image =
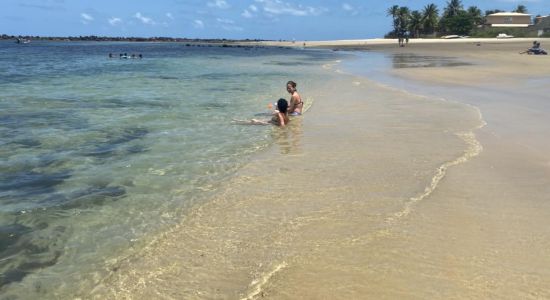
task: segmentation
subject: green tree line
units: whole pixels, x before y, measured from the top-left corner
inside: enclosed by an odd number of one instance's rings
[[[392,17],[393,30],[385,36],[393,38],[402,37],[406,35],[413,37],[443,35],[449,34],[468,35],[476,28],[486,23],[486,17],[491,14],[501,12],[500,10],[488,10],[483,13],[477,6],[471,6],[465,9],[461,0],[449,0],[441,15],[440,11],[436,4],[432,3],[424,6],[421,10],[411,10],[405,6],[394,5],[387,9],[387,15]],[[527,13],[527,8],[523,5],[518,5],[515,12],[522,13]]]

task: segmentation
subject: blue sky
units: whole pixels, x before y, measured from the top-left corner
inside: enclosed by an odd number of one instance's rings
[[[165,0],[0,0],[2,3],[0,11],[0,34],[21,35],[64,36],[92,35],[109,36],[139,36],[143,37],[162,36],[196,38],[260,39],[315,40],[377,38],[391,30],[391,19],[386,14],[386,9],[394,4],[420,10],[427,4],[435,3],[441,12],[446,5],[446,0],[407,1],[341,0]],[[464,8],[475,5],[483,11],[490,9],[513,10],[520,4],[525,5],[531,14],[550,14],[550,0],[526,0],[522,1],[508,0],[462,0]]]

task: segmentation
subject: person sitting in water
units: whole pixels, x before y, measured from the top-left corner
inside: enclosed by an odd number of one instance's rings
[[[273,124],[283,127],[289,122],[288,113],[288,102],[284,99],[282,98],[278,100],[277,105],[277,109],[274,114],[270,122]]]
[[[533,44],[533,46],[525,51],[524,51],[519,54],[523,54],[525,53],[529,54],[542,55],[547,55],[547,53],[544,49],[540,48],[540,42],[536,41],[534,41]]]
[[[270,120],[266,120],[252,119],[248,121],[244,120],[233,120],[233,122],[237,124],[248,125],[267,125],[271,124],[283,127],[289,123],[288,113],[288,102],[282,98],[277,101],[277,110],[275,110],[271,119]]]
[[[303,110],[303,102],[296,88],[297,84],[296,83],[292,81],[288,81],[286,87],[287,88],[287,92],[291,95],[288,112],[289,112],[289,115],[293,116],[297,116],[302,114]]]

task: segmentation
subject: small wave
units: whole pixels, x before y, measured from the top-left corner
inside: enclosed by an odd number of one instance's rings
[[[307,112],[312,106],[314,101],[315,100],[311,97],[304,99],[303,113]]]
[[[323,64],[322,67],[323,69],[327,69],[328,70],[333,69],[334,66],[340,64],[341,62],[341,60],[336,60],[330,63]]]
[[[250,285],[251,289],[251,292],[245,297],[240,299],[243,300],[251,300],[256,298],[256,297],[261,295],[263,291],[262,289],[265,284],[270,280],[273,275],[280,271],[288,266],[286,262],[283,262],[275,267],[273,270],[266,274],[252,281]]]
[[[316,64],[312,62],[294,61],[269,61],[271,62],[266,62],[262,64],[266,65],[285,66],[308,66]]]
[[[431,195],[445,175],[450,167],[455,166],[468,161],[472,158],[479,155],[483,151],[483,147],[479,141],[476,138],[474,131],[482,128],[487,124],[484,120],[481,111],[474,105],[464,104],[476,110],[478,114],[480,122],[480,125],[468,132],[460,132],[455,134],[465,142],[468,146],[463,155],[451,161],[445,163],[438,167],[430,183],[421,194],[410,198],[408,202],[406,202],[403,209],[392,216],[387,218],[385,222],[392,223],[402,218],[407,216],[411,213],[413,205],[418,202]],[[441,100],[448,101],[445,98]]]

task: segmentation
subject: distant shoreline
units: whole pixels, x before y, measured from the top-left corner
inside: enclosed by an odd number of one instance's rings
[[[401,48],[405,49],[413,45],[417,46],[422,45],[425,47],[440,45],[458,45],[482,43],[495,44],[504,44],[527,43],[537,40],[546,44],[550,44],[550,38],[511,38],[507,39],[491,38],[468,38],[446,39],[441,38],[425,39],[419,38],[410,40],[406,47],[398,47],[398,43],[397,39],[374,38],[376,39],[333,40],[321,41],[250,41],[249,44],[267,46],[301,47],[312,48],[322,48],[348,50],[363,50],[366,48]]]
[[[165,37],[119,37],[97,36],[93,35],[85,36],[44,36],[22,35],[14,35],[0,34],[0,40],[15,40],[20,39],[44,41],[92,41],[103,42],[107,41],[138,42],[179,42],[202,43],[219,43],[256,44],[267,46],[277,46],[300,47],[306,46],[311,47],[326,47],[351,46],[380,45],[388,45],[397,44],[397,39],[389,38],[344,39],[340,40],[280,40],[258,39],[236,39],[214,38],[210,39],[206,38],[187,38]],[[504,42],[534,40],[541,40],[550,41],[550,38],[523,37],[519,38],[502,39],[496,38],[469,38],[457,38],[453,39],[437,38],[418,38],[410,39],[410,42],[415,44],[436,43],[457,43],[480,42]]]
[[[434,38],[425,39],[421,38],[415,39],[410,39],[406,47],[398,47],[397,39],[381,38],[361,39],[339,40],[324,40],[318,41],[310,40],[273,40],[251,39],[201,39],[162,37],[153,37],[149,38],[135,37],[106,37],[94,36],[60,37],[22,36],[18,36],[2,34],[0,37],[0,41],[15,41],[19,39],[31,41],[72,42],[120,42],[187,43],[187,46],[209,46],[250,48],[263,47],[294,48],[301,48],[299,49],[311,48],[350,51],[380,50],[384,51],[392,49],[406,51],[412,48],[420,48],[426,50],[436,50],[451,47],[445,50],[454,50],[465,45],[517,45],[522,49],[529,46],[535,40],[541,41],[544,45],[550,45],[550,38],[511,38],[507,39],[491,38],[458,38],[454,39]]]
[[[0,36],[0,40],[12,40],[23,39],[37,41],[77,41],[114,42],[177,42],[200,43],[235,43],[258,42],[266,42],[269,40],[251,39],[209,39],[178,38],[168,37],[152,37],[148,38],[142,37],[118,37],[88,36],[73,36],[63,37],[43,36],[21,35],[10,35],[2,34]]]

